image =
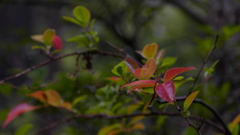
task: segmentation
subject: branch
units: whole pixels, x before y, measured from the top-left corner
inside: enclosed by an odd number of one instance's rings
[[[190,86],[189,94],[191,94],[198,79],[199,78],[202,71],[206,63],[210,57],[213,53],[216,48],[217,41],[218,39],[218,34],[215,38],[214,44],[212,48],[208,54],[205,58],[199,71],[195,79],[194,78],[194,83],[193,81],[191,88]]]
[[[29,72],[41,67],[42,67],[54,61],[64,58],[71,56],[78,55],[82,55],[86,53],[97,54],[111,56],[122,58],[124,58],[123,56],[113,53],[103,51],[99,51],[93,50],[95,51],[78,52],[71,53],[67,54],[54,57],[52,57],[52,59],[47,60],[41,63],[26,69],[23,71],[14,75],[8,77],[3,79],[0,81],[0,85],[6,82],[7,81],[17,78],[26,74]]]
[[[152,116],[159,115],[176,116],[181,116],[181,114],[179,113],[160,112],[159,112],[153,112],[149,113],[139,113],[127,115],[117,115],[113,116],[105,114],[95,114],[79,115],[75,115],[71,117],[66,118],[53,123],[44,127],[37,131],[31,134],[33,135],[37,135],[51,129],[56,127],[64,123],[70,122],[71,121],[75,119],[82,118],[86,119],[101,118],[112,119],[116,119],[129,118],[139,116]],[[212,122],[210,120],[206,120],[202,121],[203,118],[195,116],[190,116],[189,118],[197,120],[201,120],[202,122],[207,124],[213,127],[217,130],[223,133],[224,131]]]
[[[194,99],[193,101],[194,103],[198,103],[203,106],[207,108],[209,111],[213,113],[213,114],[217,119],[220,123],[224,129],[224,130],[218,127],[216,128],[223,133],[225,133],[227,135],[231,135],[231,133],[228,128],[226,124],[225,124],[223,120],[217,112],[216,110],[206,103],[200,99]],[[185,97],[178,97],[177,96],[176,101],[183,101],[187,98]],[[167,103],[167,101],[159,100],[158,101],[158,102],[163,103]]]

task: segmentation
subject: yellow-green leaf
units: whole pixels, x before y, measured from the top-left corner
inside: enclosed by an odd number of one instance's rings
[[[75,17],[79,22],[82,27],[87,27],[88,24],[90,20],[91,16],[91,15],[88,9],[82,6],[78,6],[74,8],[73,13],[73,14]]]
[[[49,46],[52,45],[52,41],[55,35],[55,30],[51,29],[47,29],[47,31],[46,29],[43,35],[43,42],[44,44]]]
[[[35,35],[31,36],[32,39],[39,42],[43,43],[43,35]]]
[[[232,130],[233,130],[235,126],[239,123],[240,123],[240,113],[237,117],[236,116],[230,125],[229,124],[229,129]]]
[[[186,100],[184,102],[184,110],[187,110],[192,103],[195,98],[199,92],[200,91],[196,91],[192,93],[186,98]]]
[[[63,16],[63,19],[70,22],[74,23],[81,26],[82,24],[79,22],[77,22],[79,21],[74,18],[66,16]]]

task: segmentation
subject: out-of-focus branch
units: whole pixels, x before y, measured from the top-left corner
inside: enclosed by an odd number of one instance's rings
[[[206,18],[205,18],[192,9],[191,6],[187,5],[187,3],[183,1],[175,0],[166,0],[164,1],[172,4],[178,7],[193,19],[198,22],[205,25],[208,23]]]
[[[67,54],[54,57],[52,57],[52,58],[41,63],[26,69],[23,71],[14,75],[10,76],[5,78],[0,81],[0,85],[6,82],[7,81],[17,78],[28,73],[29,72],[41,67],[42,67],[54,61],[71,56],[78,55],[82,55],[86,53],[96,54],[103,55],[112,56],[122,58],[124,58],[124,56],[119,55],[119,54],[107,52],[105,51],[100,51],[94,50],[94,51],[78,52],[71,53]]]
[[[181,114],[179,113],[161,112],[152,112],[150,113],[140,113],[125,115],[117,115],[113,116],[105,114],[95,114],[79,115],[75,115],[71,117],[63,119],[46,126],[39,130],[33,133],[32,135],[38,135],[46,131],[56,127],[64,123],[70,122],[70,121],[81,118],[86,119],[101,118],[112,119],[116,119],[129,118],[139,116],[158,116],[162,115],[169,116],[181,116]],[[224,131],[216,125],[216,124],[209,120],[206,120],[202,121],[203,118],[195,116],[191,116],[188,118],[200,121],[211,126],[217,130],[222,133],[224,133]]]

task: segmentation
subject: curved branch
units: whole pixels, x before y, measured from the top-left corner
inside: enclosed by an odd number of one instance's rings
[[[231,133],[228,128],[226,124],[225,124],[223,120],[217,112],[216,110],[206,103],[200,99],[194,99],[193,102],[198,103],[200,104],[206,108],[211,112],[213,113],[213,114],[217,119],[220,123],[224,129],[223,131],[221,128],[221,131],[227,135],[231,135]],[[178,97],[177,96],[176,101],[183,101],[187,98],[185,97]],[[157,100],[161,103],[167,103],[167,101],[159,100],[161,101]],[[220,129],[219,127],[218,129]]]
[[[149,113],[139,113],[127,115],[117,115],[113,116],[105,114],[95,114],[79,115],[75,115],[71,117],[66,118],[58,121],[46,126],[39,130],[33,133],[32,135],[37,135],[51,129],[56,127],[64,123],[70,122],[71,121],[75,119],[82,118],[86,119],[99,118],[116,119],[129,118],[139,116],[155,116],[159,115],[176,116],[181,116],[181,114],[179,113],[161,112],[153,112]],[[220,132],[222,132],[223,134],[224,131],[216,125],[216,124],[209,120],[206,120],[206,118],[203,122],[202,120],[203,118],[195,116],[190,116],[189,118],[202,121],[202,122],[209,125],[213,127]]]
[[[75,55],[82,55],[87,53],[96,54],[105,55],[117,57],[121,58],[125,58],[123,56],[113,53],[103,51],[99,51],[95,50],[94,51],[78,52],[71,53],[67,54],[54,57],[52,57],[52,58],[41,63],[26,69],[23,71],[14,75],[8,77],[1,80],[0,83],[1,84],[5,83],[5,82],[19,77],[28,73],[29,72],[41,67],[42,67],[54,61],[64,58]]]

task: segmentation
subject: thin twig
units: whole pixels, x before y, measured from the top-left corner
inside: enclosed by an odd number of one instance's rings
[[[0,81],[0,85],[6,82],[7,81],[17,78],[28,73],[29,72],[41,67],[42,67],[54,61],[64,58],[75,55],[81,55],[85,53],[97,54],[104,55],[112,56],[121,58],[125,58],[123,56],[113,53],[103,51],[99,51],[93,50],[95,51],[78,52],[75,52],[67,54],[54,57],[52,57],[52,59],[47,60],[41,63],[26,69],[23,71],[14,75],[10,76],[5,78]]]
[[[216,110],[206,103],[200,99],[194,99],[193,101],[194,103],[198,103],[203,106],[207,108],[209,111],[213,113],[213,114],[217,119],[220,123],[224,129],[224,131],[222,130],[226,135],[231,135],[231,133],[228,128],[226,124],[225,124],[223,120],[217,112]],[[176,101],[185,101],[186,97],[186,96],[182,97],[176,97]],[[163,103],[167,103],[167,101],[159,100],[158,101],[158,102]],[[218,129],[220,129],[219,127]]]
[[[112,44],[108,42],[106,42],[108,46],[109,46],[114,49],[122,53],[125,57],[129,55],[123,50],[124,49],[119,48]]]
[[[37,131],[31,134],[33,135],[37,135],[42,133],[46,131],[56,127],[64,123],[66,123],[79,118],[90,119],[95,118],[99,118],[116,119],[129,118],[139,116],[157,116],[161,115],[174,116],[181,116],[181,114],[179,113],[161,112],[153,112],[149,113],[139,113],[127,115],[117,115],[113,116],[105,114],[94,114],[80,115],[76,115],[60,120],[53,123],[44,127]],[[209,125],[210,125],[220,132],[224,132],[219,128],[214,124],[214,123],[209,120],[206,120],[203,122]],[[189,118],[197,120],[202,120],[202,118],[200,117],[194,116],[190,116]]]
[[[191,88],[190,86],[189,94],[191,94],[198,79],[199,78],[202,71],[206,63],[210,57],[213,53],[216,48],[217,41],[218,39],[218,34],[215,38],[214,44],[212,48],[208,54],[205,58],[200,69],[199,70],[199,71],[193,83],[192,84]]]

